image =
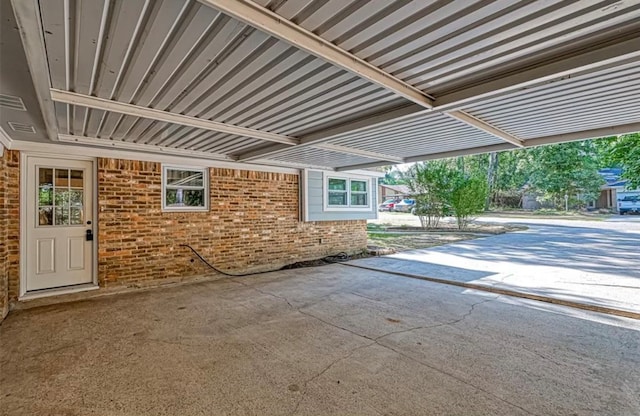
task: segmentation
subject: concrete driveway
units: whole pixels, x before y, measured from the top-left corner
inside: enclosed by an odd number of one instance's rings
[[[530,228],[525,231],[481,238],[428,249],[408,251],[381,258],[360,260],[355,263],[386,269],[546,296],[554,298],[634,312],[640,312],[640,217],[624,216],[605,221],[593,221],[497,218],[483,217],[479,221],[516,223],[526,225]],[[410,215],[386,215],[377,222],[414,223],[418,218]]]
[[[202,282],[12,312],[0,326],[0,415],[482,415],[636,415],[640,413],[640,321],[470,290],[340,265],[282,271],[250,277]]]

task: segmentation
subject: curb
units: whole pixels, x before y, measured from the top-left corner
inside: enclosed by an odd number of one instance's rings
[[[403,272],[391,271],[368,266],[359,265],[342,262],[336,264],[357,268],[390,274],[405,277],[437,283],[494,293],[502,295],[521,298],[565,306],[588,311],[624,317],[637,320],[640,320],[640,313],[624,310],[594,305],[586,304],[565,300],[539,295],[516,291],[469,283],[448,280]]]

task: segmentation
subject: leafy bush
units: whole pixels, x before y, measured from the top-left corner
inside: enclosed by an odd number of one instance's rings
[[[483,178],[477,177],[466,178],[460,173],[456,172],[453,177],[451,189],[447,199],[453,210],[459,229],[465,229],[473,218],[473,215],[484,211],[486,198],[488,193],[488,187],[486,182]]]
[[[450,170],[446,163],[441,161],[431,161],[416,164],[408,174],[407,181],[410,188],[416,201],[414,213],[419,217],[422,227],[426,229],[437,227],[441,218],[447,214],[446,192],[447,193]]]
[[[485,179],[477,174],[466,175],[457,167],[445,161],[431,161],[414,165],[408,176],[408,184],[413,193],[416,200],[415,214],[419,216],[423,228],[433,228],[437,227],[441,218],[452,214],[456,217],[459,229],[463,229],[467,227],[472,215],[483,211],[488,193],[488,187]]]

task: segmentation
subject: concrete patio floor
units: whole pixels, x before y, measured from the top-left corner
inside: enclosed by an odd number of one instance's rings
[[[15,311],[0,326],[0,415],[361,415],[640,415],[640,321],[600,314],[337,265],[323,267],[289,270],[241,278],[208,281]]]

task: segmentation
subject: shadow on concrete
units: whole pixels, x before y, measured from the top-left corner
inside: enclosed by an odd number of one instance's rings
[[[563,226],[537,226],[526,231],[466,241],[429,249],[412,250],[406,253],[444,253],[470,259],[486,261],[507,262],[525,265],[564,267],[587,272],[632,277],[640,279],[640,240],[640,234],[622,233],[617,231]]]
[[[456,280],[457,281],[470,282],[488,277],[495,274],[494,272],[471,269],[422,261],[385,256],[351,261],[351,263],[365,265],[365,266],[378,268],[382,271],[395,272],[399,272],[422,275],[435,278]]]

